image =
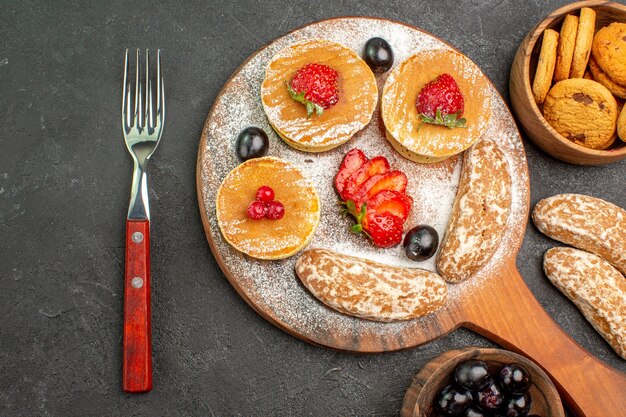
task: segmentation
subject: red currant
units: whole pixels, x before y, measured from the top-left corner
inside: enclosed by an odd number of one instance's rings
[[[267,211],[266,210],[265,216],[269,219],[276,220],[280,219],[284,216],[285,212],[285,208],[284,208],[283,204],[278,201],[271,201],[266,203],[266,207]]]
[[[266,208],[264,204],[262,202],[258,201],[255,201],[251,202],[247,209],[247,216],[254,220],[259,220],[263,218],[265,216],[266,212]]]
[[[275,196],[274,191],[271,187],[265,185],[260,187],[257,191],[256,196],[256,200],[261,201],[259,202],[267,203],[273,201]]]

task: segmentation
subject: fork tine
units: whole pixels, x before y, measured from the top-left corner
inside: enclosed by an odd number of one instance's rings
[[[153,126],[152,115],[152,83],[150,78],[149,69],[150,68],[149,61],[149,49],[146,49],[146,53],[145,64],[146,67],[145,76],[145,125],[149,130],[149,134]]]
[[[157,51],[157,89],[156,106],[157,104],[155,127],[159,127],[163,123],[165,111],[164,85],[163,78],[161,72],[161,52],[159,48]]]
[[[142,101],[142,87],[140,83],[140,74],[141,70],[140,57],[140,51],[141,50],[137,49],[136,56],[136,65],[135,96],[135,109],[134,114],[135,120],[134,125],[139,128],[143,127]]]
[[[130,118],[128,102],[129,100],[129,95],[128,72],[129,55],[129,51],[127,48],[125,52],[124,74],[123,87],[122,110],[122,121],[126,123],[123,126],[126,131],[130,125]]]

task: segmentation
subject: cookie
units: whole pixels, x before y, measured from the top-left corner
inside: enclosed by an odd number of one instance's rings
[[[554,73],[557,54],[557,49],[559,36],[558,32],[551,29],[546,29],[543,34],[543,39],[540,54],[538,60],[535,76],[533,82],[532,90],[535,101],[538,104],[542,104],[550,88]]]
[[[605,86],[614,96],[626,99],[626,87],[616,83],[601,69],[595,60],[596,59],[592,56],[589,61],[589,65],[590,71],[594,80]]]
[[[624,142],[626,142],[626,110],[626,106],[623,106],[623,107],[619,115],[617,123],[617,129],[618,137]]]
[[[557,82],[569,78],[571,68],[579,22],[578,16],[572,15],[567,15],[564,21],[560,32],[554,76],[554,81]]]
[[[613,141],[617,118],[617,102],[609,90],[596,81],[580,78],[560,81],[551,88],[544,103],[543,113],[545,119],[558,133],[575,143],[593,149],[606,149]]]
[[[620,23],[616,22],[599,30],[593,41],[593,55],[598,65],[615,83],[626,86],[626,23]]]
[[[582,78],[584,74],[591,53],[592,45],[594,38],[596,14],[595,11],[589,8],[583,7],[580,12],[579,22],[577,32],[575,45],[570,72],[570,78]]]

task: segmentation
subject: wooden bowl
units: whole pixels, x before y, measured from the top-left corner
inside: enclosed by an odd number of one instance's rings
[[[554,11],[534,28],[523,40],[514,59],[510,76],[510,92],[513,111],[529,137],[543,150],[554,157],[569,163],[585,165],[600,165],[618,161],[626,158],[626,144],[617,138],[612,146],[606,150],[595,150],[573,143],[561,135],[547,123],[534,100],[531,87],[535,72],[541,45],[542,35],[545,29],[550,28],[559,31],[563,20],[567,14],[576,13],[583,7],[592,7],[597,14],[596,29],[599,29],[615,21],[626,22],[626,6],[613,2],[594,0],[573,3],[560,8]]]
[[[532,385],[530,391],[532,399],[531,409],[529,415],[535,414],[545,417],[565,417],[564,410],[558,392],[547,375],[533,362],[515,353],[499,349],[471,347],[447,351],[438,356],[425,365],[415,376],[405,395],[401,411],[401,417],[433,417],[433,404],[437,393],[449,383],[453,372],[458,363],[471,359],[478,359],[488,362],[504,365],[515,362],[523,366],[530,372],[532,379]]]

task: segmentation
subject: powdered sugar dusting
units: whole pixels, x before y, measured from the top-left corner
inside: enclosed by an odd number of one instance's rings
[[[349,221],[340,216],[332,180],[345,153],[354,147],[362,149],[368,157],[383,155],[387,157],[392,168],[404,171],[409,178],[408,193],[415,199],[414,207],[406,225],[406,230],[418,224],[428,224],[434,227],[442,237],[449,219],[459,179],[461,158],[457,157],[435,164],[423,165],[406,160],[395,151],[384,136],[385,130],[377,107],[370,124],[347,143],[333,150],[318,154],[300,152],[286,145],[271,128],[264,113],[260,97],[260,88],[267,64],[276,53],[290,44],[308,39],[323,38],[343,44],[360,54],[366,41],[373,36],[383,37],[393,46],[396,64],[422,50],[448,48],[444,43],[418,30],[391,21],[363,18],[343,18],[315,23],[278,39],[251,57],[232,78],[214,104],[203,131],[198,169],[201,210],[205,210],[209,238],[213,241],[215,254],[242,295],[267,318],[310,341],[341,349],[358,349],[359,335],[370,335],[381,340],[398,340],[398,334],[411,334],[399,342],[389,345],[388,349],[406,348],[426,341],[421,330],[430,326],[433,315],[451,316],[457,298],[480,288],[480,283],[520,246],[526,220],[528,196],[526,162],[520,137],[512,118],[502,99],[491,85],[492,117],[485,134],[497,143],[506,155],[513,180],[511,210],[506,231],[496,252],[486,266],[473,277],[461,284],[448,286],[449,301],[442,309],[432,315],[404,322],[384,323],[369,321],[342,314],[328,308],[310,294],[295,275],[294,268],[297,256],[282,261],[262,261],[249,258],[230,247],[220,234],[215,215],[215,200],[217,188],[228,173],[238,164],[235,149],[236,136],[246,127],[253,125],[264,129],[270,137],[270,155],[286,159],[296,164],[315,183],[321,202],[321,222],[309,247],[327,249],[388,264],[436,271],[433,258],[425,262],[415,263],[406,258],[401,247],[383,250],[375,248],[363,238],[349,233]],[[378,90],[382,90],[387,74],[377,76]]]

